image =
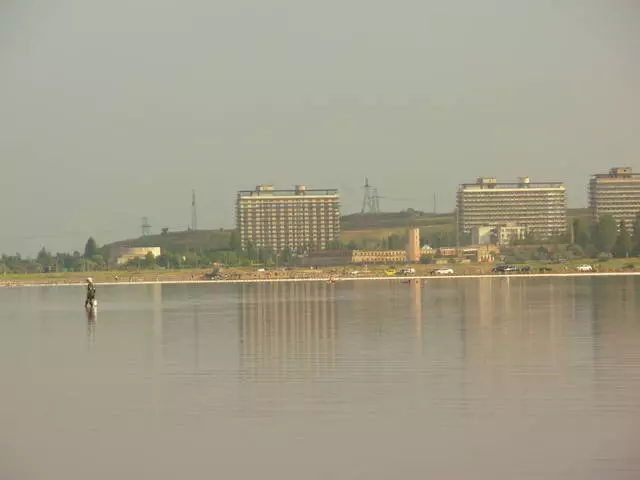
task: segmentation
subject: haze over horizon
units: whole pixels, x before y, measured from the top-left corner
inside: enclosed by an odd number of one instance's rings
[[[312,2],[302,0],[186,1],[7,0],[0,4],[0,100],[3,106],[0,116],[0,219],[0,252],[33,255],[43,246],[52,251],[81,250],[90,234],[101,244],[139,235],[140,218],[147,215],[153,228],[187,229],[190,219],[191,189],[197,189],[199,228],[233,227],[235,191],[267,182],[283,189],[298,183],[340,190],[344,214],[359,210],[366,175],[383,196],[415,199],[404,202],[381,201],[387,211],[410,207],[430,212],[435,192],[440,212],[454,209],[456,185],[493,175],[503,182],[527,175],[534,181],[565,181],[571,207],[586,206],[586,185],[590,174],[604,172],[614,166],[630,166],[640,172],[637,128],[640,123],[640,4],[633,1],[605,2],[594,0],[453,2],[352,0]]]

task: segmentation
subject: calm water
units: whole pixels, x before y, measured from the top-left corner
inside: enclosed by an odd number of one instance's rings
[[[429,280],[422,285],[382,282],[345,282],[333,287],[324,284],[128,286],[98,287],[100,309],[95,324],[88,321],[82,306],[84,290],[76,287],[0,289],[0,479],[23,479],[339,479],[640,479],[640,277],[583,278]]]

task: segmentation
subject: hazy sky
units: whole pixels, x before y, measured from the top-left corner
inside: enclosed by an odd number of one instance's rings
[[[153,229],[185,229],[190,221],[191,188],[197,189],[199,228],[231,227],[235,192],[265,182],[286,188],[300,182],[314,187],[338,187],[343,197],[343,212],[359,209],[365,175],[384,195],[413,201],[380,201],[386,211],[410,207],[431,210],[433,193],[437,193],[439,210],[453,210],[456,185],[489,174],[507,182],[525,174],[535,180],[565,180],[571,205],[585,205],[588,175],[620,164],[640,169],[640,3],[636,1],[570,0],[435,1],[423,0],[111,0],[0,0],[0,252],[33,254],[43,245],[52,250],[82,249],[88,234],[101,243],[139,235],[140,216],[148,216]]]

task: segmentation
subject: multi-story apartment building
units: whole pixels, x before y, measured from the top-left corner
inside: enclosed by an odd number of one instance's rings
[[[591,176],[589,184],[589,205],[593,219],[597,221],[602,215],[609,214],[618,222],[624,220],[627,228],[631,229],[640,210],[640,174],[633,174],[631,167],[611,168],[608,174],[598,174]]]
[[[566,232],[567,225],[566,214],[566,190],[563,182],[531,183],[528,177],[521,177],[517,183],[498,183],[495,178],[480,178],[474,183],[460,185],[457,194],[457,218],[459,232],[470,233],[473,227],[509,225],[523,226],[527,232],[545,238]]]
[[[288,248],[292,250],[307,249],[321,250],[327,248],[331,242],[337,240],[340,234],[340,208],[338,191],[334,189],[308,189],[303,185],[298,185],[292,190],[275,190],[271,185],[260,185],[253,190],[237,192],[236,219],[242,247],[246,249],[249,243],[258,248],[266,248],[278,251]]]

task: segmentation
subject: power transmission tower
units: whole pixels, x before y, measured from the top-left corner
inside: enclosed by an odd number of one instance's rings
[[[197,219],[196,198],[196,194],[195,190],[196,189],[192,190],[192,196],[191,217],[191,229],[195,231],[196,229],[197,231]]]
[[[143,237],[152,235],[151,234],[151,225],[150,225],[147,217],[142,217],[141,226],[141,232]]]
[[[361,213],[380,213],[379,202],[380,197],[377,188],[370,185],[367,177],[365,180],[363,201]]]

